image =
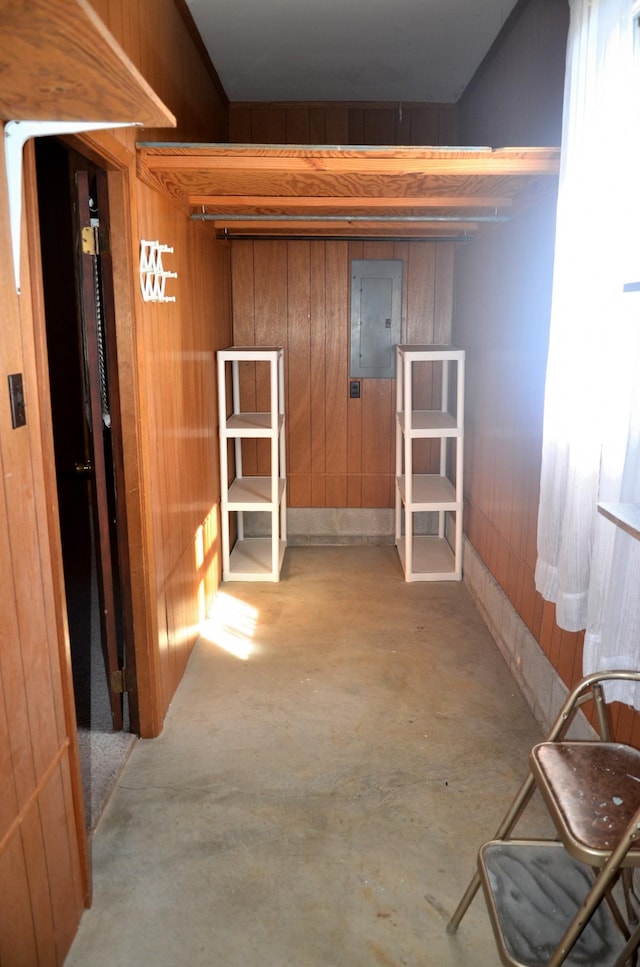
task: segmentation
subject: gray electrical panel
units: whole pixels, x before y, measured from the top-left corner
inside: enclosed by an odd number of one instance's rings
[[[402,269],[402,260],[351,260],[351,317],[350,378],[393,378],[395,374],[395,346],[401,341]]]

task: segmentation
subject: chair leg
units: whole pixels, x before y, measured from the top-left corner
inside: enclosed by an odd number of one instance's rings
[[[535,780],[533,774],[529,773],[506,814],[493,839],[499,840],[507,838],[518,821],[531,798],[535,790]],[[467,911],[480,886],[480,874],[476,872],[448,924],[445,931],[449,934],[454,934]]]
[[[568,927],[555,953],[548,963],[548,967],[559,967],[565,960],[593,913],[621,872],[620,865],[629,850],[640,837],[640,810],[638,810],[624,835],[612,852],[597,876],[594,885],[574,918]],[[616,963],[622,967],[634,952],[640,942],[640,926],[633,931]]]
[[[632,934],[626,944],[616,961],[614,967],[625,967],[629,964],[633,967],[637,964],[637,950],[640,943],[640,924]]]

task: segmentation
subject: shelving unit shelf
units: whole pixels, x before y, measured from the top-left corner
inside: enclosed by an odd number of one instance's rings
[[[224,581],[279,581],[287,541],[286,526],[286,475],[284,385],[284,354],[282,348],[232,347],[217,352],[221,491],[222,575]],[[240,390],[242,367],[249,366],[267,369],[270,406],[267,412],[242,411]],[[270,444],[270,475],[243,475],[243,440],[268,440]],[[270,515],[270,537],[251,536],[256,529],[246,526],[245,514],[265,513]],[[233,444],[233,466],[230,466],[229,453],[231,440]],[[229,387],[231,391],[232,412],[228,413]]]
[[[397,345],[397,382],[395,540],[406,581],[462,580],[463,448],[464,426],[464,351],[451,346],[433,345]],[[415,445],[420,440],[439,441],[439,473],[415,473]],[[413,408],[427,378],[436,394],[439,386],[439,409]],[[437,515],[437,530],[419,526],[418,514]],[[418,375],[414,369],[415,364],[423,364]]]

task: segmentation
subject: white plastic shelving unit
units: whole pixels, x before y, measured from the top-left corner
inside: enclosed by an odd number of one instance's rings
[[[221,496],[222,560],[223,581],[278,581],[286,545],[286,480],[283,348],[233,347],[217,353],[218,379]],[[268,368],[270,409],[264,412],[248,412],[241,409],[240,389],[241,367],[246,364]],[[242,440],[270,440],[270,474],[263,476],[243,476]],[[251,536],[252,528],[245,528],[245,514],[267,512],[271,518],[270,537]],[[235,477],[230,481],[229,440],[234,444]],[[231,547],[232,528],[230,518],[234,513],[236,517],[235,544]],[[228,415],[228,380],[231,384],[232,412]]]
[[[397,350],[397,401],[395,538],[406,581],[462,580],[463,455],[464,411],[464,351],[450,346],[432,345],[398,345]],[[416,378],[413,366],[418,363],[429,365],[432,384],[441,383],[440,409],[414,409]],[[414,447],[417,440],[440,440],[439,474],[414,474]],[[437,533],[417,526],[417,514],[437,513]],[[452,368],[456,367],[454,388]]]

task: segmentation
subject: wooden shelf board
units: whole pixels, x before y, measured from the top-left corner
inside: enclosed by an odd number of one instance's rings
[[[0,62],[2,66],[2,83],[0,87],[0,116],[6,120],[91,121],[137,122],[147,127],[175,127],[176,120],[114,39],[87,0],[30,0],[29,3],[0,3]]]

